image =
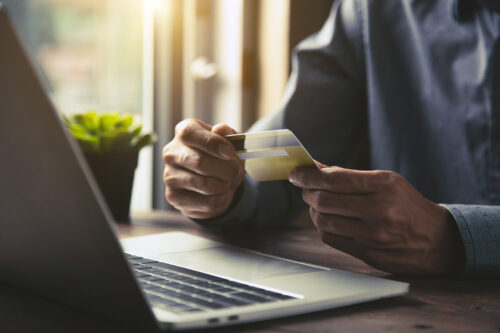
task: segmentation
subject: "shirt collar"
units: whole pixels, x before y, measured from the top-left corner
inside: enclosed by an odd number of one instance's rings
[[[500,12],[500,1],[496,0],[455,0],[454,5],[454,16],[457,21],[462,22],[468,21],[473,19],[475,11],[479,5],[484,5],[490,9],[495,11]]]

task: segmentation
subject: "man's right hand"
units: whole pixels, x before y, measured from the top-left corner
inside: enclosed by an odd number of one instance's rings
[[[166,198],[168,202],[186,216],[198,219],[206,219],[215,217],[225,212],[230,206],[236,191],[243,179],[245,172],[243,167],[235,156],[233,145],[222,136],[236,133],[232,128],[224,124],[212,126],[195,119],[188,119],[179,123],[176,127],[174,139],[163,148],[163,158],[165,163],[164,176],[164,182],[166,186]]]

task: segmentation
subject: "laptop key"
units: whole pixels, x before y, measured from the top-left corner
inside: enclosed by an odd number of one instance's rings
[[[151,282],[153,282],[157,283],[164,280],[163,278],[152,275],[147,275],[149,276],[145,276],[139,279],[142,281]]]
[[[217,286],[210,289],[219,293],[228,293],[236,292],[240,291],[232,288],[229,288],[221,286]]]
[[[190,308],[182,311],[185,312],[200,312],[204,310],[201,309],[192,307]]]
[[[179,286],[179,291],[180,290],[185,293],[193,294],[197,294],[201,291],[203,291],[203,290],[192,286],[184,285],[180,287]]]
[[[166,274],[167,273],[169,272],[162,270],[161,270],[153,266],[149,265],[146,265],[151,268],[151,272],[155,274],[162,275],[162,276]]]
[[[207,280],[211,280],[211,278],[216,278],[208,274],[185,268],[173,265],[162,262],[156,262],[158,263],[153,263],[149,265],[169,270],[182,274],[189,275],[194,277],[203,279]]]
[[[174,298],[181,298],[185,296],[186,294],[179,292],[180,291],[164,288],[162,288],[162,294]]]
[[[173,279],[179,278],[180,276],[180,275],[174,272],[166,271],[165,270],[153,269],[151,272],[158,275],[168,278]]]
[[[177,290],[166,288],[158,288],[160,289],[149,290],[160,293],[163,297],[165,297],[177,299],[181,299],[185,300],[187,299],[191,299],[191,294]]]
[[[138,271],[134,271],[135,274],[137,278],[146,278],[152,275]]]
[[[154,269],[154,268],[147,266],[141,265],[137,267],[134,267],[134,270],[145,271],[149,272],[149,273],[153,271]]]
[[[180,276],[172,277],[176,280],[181,282],[195,284],[203,282],[199,280],[198,279],[183,275],[178,275]]]
[[[213,295],[214,297],[214,293],[212,293],[208,291],[200,289],[196,290],[196,295],[198,295],[204,298],[210,299],[210,297],[211,299]]]
[[[146,284],[144,285],[143,286],[144,290],[149,291],[150,291],[162,294],[167,289],[161,287],[150,284]]]
[[[188,312],[187,313],[199,312],[203,311],[203,310],[197,307],[192,306],[185,304],[171,301],[167,300],[163,300],[158,301],[155,301],[152,305],[166,310],[178,313]]]
[[[151,301],[154,303],[152,304],[159,303],[170,306],[174,306],[178,304],[180,304],[179,303],[169,299],[163,298],[165,297],[161,297],[155,296],[157,297],[151,298]]]
[[[199,281],[200,282],[196,282],[192,283],[199,287],[204,288],[210,288],[214,287],[214,284],[209,282]]]
[[[180,283],[173,281],[164,280],[162,281],[155,282],[163,286],[173,289],[181,289],[184,285]]]
[[[189,302],[206,307],[212,309],[220,309],[229,307],[231,306],[227,304],[223,304],[219,302],[214,301],[210,301],[190,296],[184,296],[182,299]]]
[[[258,303],[262,303],[274,301],[272,299],[260,296],[257,295],[244,292],[238,292],[240,293],[235,293],[231,294],[232,297],[236,297],[241,298],[244,300],[254,301]]]
[[[213,300],[218,301],[236,306],[241,306],[248,305],[256,303],[256,302],[248,300],[246,300],[235,298],[228,297],[214,294],[212,297]]]

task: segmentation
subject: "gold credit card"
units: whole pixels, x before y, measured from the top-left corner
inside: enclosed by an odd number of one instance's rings
[[[297,167],[312,166],[317,167],[309,154],[294,134],[288,129],[278,130],[237,134],[225,136],[228,140],[230,140],[236,149],[235,153],[249,175],[256,181],[287,180],[290,172]]]

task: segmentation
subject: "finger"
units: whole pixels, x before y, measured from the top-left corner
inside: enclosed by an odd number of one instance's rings
[[[192,121],[190,120],[194,121],[204,128],[209,131],[211,131],[213,127],[209,124],[198,119],[187,119],[187,121]]]
[[[224,212],[229,206],[231,202],[231,196],[228,194],[213,195],[209,196],[200,194],[195,192],[181,189],[174,189],[166,188],[166,200],[185,215],[194,218],[207,218],[214,217]]]
[[[207,176],[203,176],[186,169],[172,168],[167,168],[166,166],[164,174],[164,182],[167,187],[178,189],[185,189],[205,195],[213,195],[227,193],[231,188],[231,183],[214,177]]]
[[[356,257],[361,258],[361,251],[358,244],[354,239],[342,236],[340,236],[320,231],[320,234],[323,242],[328,245],[343,252],[344,252]]]
[[[178,167],[187,169],[200,175],[218,178],[224,181],[232,181],[237,178],[240,173],[241,165],[237,160],[223,160],[198,150],[187,147],[185,147],[180,152],[169,157],[168,164]]]
[[[318,168],[322,169],[327,167],[328,166],[318,161],[314,160],[314,162]]]
[[[378,171],[361,171],[336,167],[327,167],[322,169],[308,168],[297,168],[290,173],[289,180],[296,186],[309,189],[319,189],[337,193],[351,193],[355,194],[362,193],[372,193],[375,191],[374,180],[378,176]]]
[[[234,148],[232,144],[221,135],[211,132],[212,128],[209,125],[198,120],[189,119],[181,122],[176,126],[176,137],[180,139],[185,145],[196,148],[215,157],[228,160],[234,158]]]
[[[366,238],[367,230],[366,226],[359,219],[342,216],[338,215],[328,214],[321,213],[310,206],[310,215],[315,225],[320,231],[329,233],[334,235],[347,237],[355,239],[362,238]]]
[[[228,135],[235,134],[238,132],[229,126],[229,125],[220,123],[222,124],[217,124],[212,128],[211,132],[222,136]]]
[[[374,204],[371,195],[361,194],[363,195],[353,194],[341,194],[320,190],[303,189],[302,197],[307,204],[312,207],[320,213],[341,215],[346,217],[357,218],[363,218],[370,214],[369,211]]]

